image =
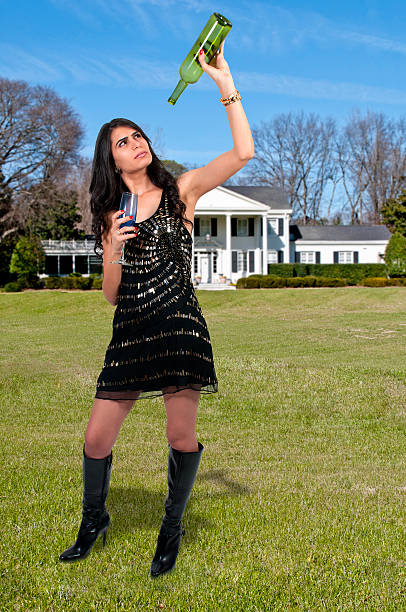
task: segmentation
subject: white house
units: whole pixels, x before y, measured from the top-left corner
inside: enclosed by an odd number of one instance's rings
[[[380,225],[355,225],[303,226],[291,225],[291,261],[306,263],[383,263],[386,246],[391,235],[386,226]]]
[[[389,230],[384,226],[353,225],[349,226],[306,226],[290,225],[292,211],[285,193],[278,189],[265,186],[226,186],[222,185],[203,195],[196,204],[193,235],[192,260],[193,264],[192,277],[201,276],[201,283],[219,283],[222,276],[234,283],[240,277],[255,273],[264,274],[268,272],[268,264],[300,261],[304,263],[382,263],[385,248],[390,236]],[[87,274],[101,270],[100,263],[93,251],[94,241],[42,241],[46,256],[46,274],[66,274],[75,271]]]

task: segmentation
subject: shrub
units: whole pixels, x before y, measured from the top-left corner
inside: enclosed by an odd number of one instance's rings
[[[305,276],[301,277],[295,277],[287,280],[286,286],[291,287],[311,287],[315,286],[316,280],[317,279],[313,276]]]
[[[283,277],[288,278],[295,276],[294,272],[294,268],[295,264],[291,263],[287,263],[283,264],[268,264],[268,275]]]
[[[61,283],[60,287],[64,289],[74,289],[74,284],[76,279],[73,278],[68,276],[64,276],[66,277],[61,277]]]
[[[92,279],[88,277],[75,277],[71,280],[73,280],[73,288],[78,289],[84,290],[88,290],[92,287],[93,279]]]
[[[387,279],[388,286],[406,286],[406,278],[389,278],[391,279]]]
[[[45,260],[45,254],[40,240],[36,237],[27,237],[23,236],[18,241],[13,251],[10,262],[10,273],[13,273],[17,275],[18,280],[29,279],[37,277],[37,273],[42,271]]]
[[[23,287],[22,286],[19,282],[10,282],[6,284],[3,289],[4,292],[21,292]]]
[[[387,245],[385,252],[385,263],[387,266],[387,270],[390,276],[406,276],[406,237],[397,231],[391,237]]]
[[[259,278],[246,277],[248,278],[246,278],[245,288],[259,288],[260,286],[260,282]]]
[[[70,277],[82,277],[82,274],[78,272],[73,272],[68,275]]]
[[[95,289],[102,289],[103,278],[95,278],[93,279],[92,280],[92,288]]]
[[[381,287],[388,286],[388,279],[386,278],[374,277],[376,278],[370,277],[372,278],[366,278],[362,280],[360,284],[363,286],[372,287]]]
[[[391,279],[380,277],[373,278],[367,278],[362,280],[360,284],[363,286],[373,287],[396,286],[406,286],[406,278],[389,278]]]
[[[59,277],[55,277],[51,276],[45,279],[45,287],[48,289],[56,289],[61,288],[62,285],[61,280],[63,280]]]
[[[264,275],[259,281],[259,286],[262,288],[279,288],[286,287],[287,280],[290,280],[283,277],[272,275]]]
[[[341,278],[346,280],[347,284],[354,285],[358,284],[363,278],[370,277],[385,276],[386,274],[385,264],[307,264],[307,274],[326,277]]]
[[[347,279],[337,278],[324,277],[318,276],[320,277],[315,277],[315,286],[318,287],[343,287],[347,285],[348,284],[346,280]]]

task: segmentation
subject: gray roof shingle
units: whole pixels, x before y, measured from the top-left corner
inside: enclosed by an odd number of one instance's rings
[[[291,209],[286,193],[277,188],[266,186],[236,186],[222,185],[222,187],[238,193],[251,199],[260,202],[269,206],[271,210],[274,209]]]
[[[319,225],[315,226],[305,225],[291,225],[290,228],[294,240],[308,240],[321,241],[325,240],[332,241],[366,241],[375,240],[379,241],[389,240],[391,234],[385,225]]]

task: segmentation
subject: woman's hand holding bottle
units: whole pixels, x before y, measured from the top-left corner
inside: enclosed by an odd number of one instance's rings
[[[235,88],[232,76],[227,62],[224,57],[224,39],[217,53],[209,63],[206,62],[204,53],[199,53],[199,61],[203,71],[207,73],[210,78],[212,78],[219,88],[223,97],[230,95]]]

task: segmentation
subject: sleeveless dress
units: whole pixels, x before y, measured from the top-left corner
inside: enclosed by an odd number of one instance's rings
[[[128,239],[125,244],[124,259],[134,266],[122,266],[122,275],[113,322],[113,335],[106,352],[104,364],[96,385],[96,398],[113,400],[150,398],[190,388],[206,393],[218,392],[218,387],[209,332],[194,290],[191,275],[192,238],[183,222],[175,216],[168,203],[168,199],[164,188],[158,208],[152,216],[141,222],[135,222],[139,230],[136,238]]]

